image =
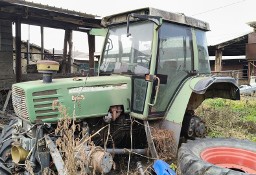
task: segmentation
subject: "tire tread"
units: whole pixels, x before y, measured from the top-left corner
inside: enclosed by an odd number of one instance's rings
[[[202,151],[210,147],[221,146],[227,146],[239,148],[248,150],[256,152],[256,148],[255,143],[246,140],[242,140],[230,138],[214,138],[216,139],[209,138],[205,138],[203,139],[199,139],[185,143],[182,144],[179,150],[178,155],[178,175],[246,175],[247,173],[240,172],[225,168],[222,168],[209,163],[202,160],[200,155]]]

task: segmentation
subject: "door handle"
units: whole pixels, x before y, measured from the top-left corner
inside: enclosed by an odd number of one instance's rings
[[[153,106],[156,104],[159,90],[160,84],[160,78],[156,76],[153,78],[157,80],[157,86],[155,88],[156,91],[153,103],[149,103],[148,105]]]

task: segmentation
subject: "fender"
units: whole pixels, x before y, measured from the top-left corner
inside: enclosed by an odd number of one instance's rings
[[[239,89],[234,78],[228,77],[213,77],[193,76],[195,77],[190,77],[186,80],[184,82],[176,93],[174,98],[171,102],[165,118],[158,123],[158,127],[163,129],[172,130],[174,133],[174,138],[177,146],[178,146],[180,134],[182,126],[182,122],[186,111],[196,109],[205,99],[210,98],[223,98],[235,100],[239,100],[240,96]]]
[[[228,77],[209,77],[198,81],[194,87],[189,102],[187,106],[187,110],[195,110],[205,99],[210,98],[221,98],[235,100],[240,100],[240,92],[236,82],[234,78]]]

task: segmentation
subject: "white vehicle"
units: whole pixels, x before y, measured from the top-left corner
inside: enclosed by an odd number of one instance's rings
[[[256,85],[242,85],[238,88],[240,89],[240,94],[245,95],[251,95],[251,96],[255,94],[256,90]]]

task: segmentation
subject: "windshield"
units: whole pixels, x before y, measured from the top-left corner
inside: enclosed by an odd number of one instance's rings
[[[127,25],[117,26],[110,28],[106,40],[100,68],[100,73],[108,73],[137,74],[145,74],[149,73],[149,68],[151,56],[151,50],[153,34],[153,23],[145,22],[141,23],[136,23],[130,24],[130,30],[131,36],[127,37]]]

